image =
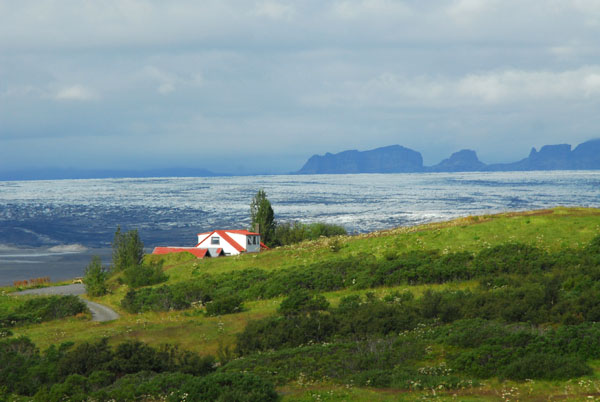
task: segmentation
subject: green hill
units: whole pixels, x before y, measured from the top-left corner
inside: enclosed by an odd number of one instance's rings
[[[66,342],[93,342],[105,337],[112,346],[134,338],[156,348],[166,342],[205,356],[216,356],[219,374],[251,373],[275,385],[285,400],[388,400],[430,398],[471,400],[490,399],[501,400],[562,398],[588,400],[599,393],[600,316],[600,209],[558,208],[549,210],[467,217],[450,221],[360,235],[329,238],[242,256],[199,260],[190,255],[145,256],[146,264],[161,265],[169,280],[154,286],[130,289],[119,276],[112,277],[110,294],[93,300],[115,308],[123,317],[110,323],[94,323],[80,316],[11,328],[14,337],[27,335],[40,350]]]

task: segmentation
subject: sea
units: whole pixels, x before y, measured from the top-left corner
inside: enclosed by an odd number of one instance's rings
[[[107,265],[110,261],[112,240],[117,227],[126,230],[137,229],[149,253],[156,246],[193,246],[199,233],[217,229],[243,229],[249,226],[249,204],[259,188],[265,190],[279,222],[324,222],[342,225],[352,234],[451,219],[462,216],[567,206],[600,207],[600,171],[535,171],[518,172],[313,175],[292,175],[192,178],[97,179],[83,180],[23,181],[0,182],[0,285],[10,285],[16,280],[44,277],[57,281],[81,276],[93,255],[99,255]]]

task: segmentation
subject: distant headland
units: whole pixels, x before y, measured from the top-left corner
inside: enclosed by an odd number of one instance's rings
[[[470,172],[505,171],[562,170],[591,170],[600,169],[600,139],[595,139],[580,144],[573,150],[570,144],[545,145],[538,151],[533,147],[528,157],[516,162],[495,164],[485,164],[479,160],[475,151],[466,149],[454,153],[448,158],[433,166],[424,166],[422,155],[417,151],[398,145],[388,146],[366,151],[350,150],[334,154],[314,155],[294,174],[341,174],[364,173],[405,173],[428,172]]]

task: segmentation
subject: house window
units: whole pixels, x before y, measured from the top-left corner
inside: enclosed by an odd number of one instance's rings
[[[219,237],[215,236],[216,237],[211,237],[211,245],[219,245]]]

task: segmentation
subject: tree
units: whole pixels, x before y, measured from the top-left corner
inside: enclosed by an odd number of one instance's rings
[[[250,205],[251,223],[251,230],[257,230],[257,224],[258,226],[258,230],[261,235],[261,240],[268,245],[272,244],[273,236],[275,227],[274,214],[271,204],[267,198],[265,191],[261,189],[257,193],[252,200]]]
[[[112,259],[112,269],[116,272],[122,271],[128,268],[140,265],[142,262],[144,254],[144,245],[140,238],[137,230],[132,230],[122,233],[120,227],[118,227],[115,233],[112,245],[113,252]]]
[[[107,293],[107,287],[106,282],[108,275],[107,271],[102,265],[101,260],[99,256],[93,256],[89,265],[86,267],[84,276],[83,281],[85,285],[87,294],[91,296],[101,296]]]

